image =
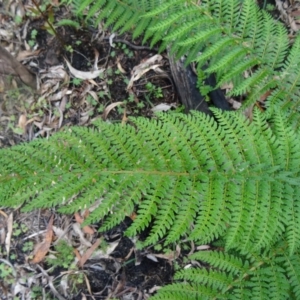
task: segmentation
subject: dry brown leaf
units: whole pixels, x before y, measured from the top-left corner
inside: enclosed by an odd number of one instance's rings
[[[134,81],[136,81],[142,77],[145,73],[152,69],[154,70],[163,64],[161,62],[163,58],[161,55],[157,54],[144,61],[132,69],[132,75],[130,80],[127,86],[126,90],[128,91],[132,88]]]
[[[41,76],[40,74],[41,79],[45,78],[49,79],[64,80],[64,82],[67,82],[69,78],[67,73],[62,65],[57,65],[59,66],[54,66],[48,69],[44,69],[40,71]]]
[[[35,75],[33,74],[23,65],[4,48],[0,46],[0,66],[1,64],[0,74],[6,76],[15,76],[19,78],[22,82],[30,87],[35,90],[37,89],[37,80]]]
[[[91,227],[86,225],[85,227],[84,225],[82,229],[84,233],[90,234],[94,234],[95,232],[93,228]],[[83,218],[78,214],[80,213],[75,213],[74,216],[77,223],[82,224],[84,222],[84,218]]]
[[[5,245],[7,254],[7,256],[9,256],[11,241],[12,234],[13,230],[13,215],[14,214],[10,213],[7,219],[7,233],[5,241]]]
[[[90,283],[88,278],[86,274],[84,273],[83,273],[85,280],[87,289],[90,295],[93,300],[97,300],[96,299],[93,295]],[[86,295],[82,293],[81,292],[82,297],[82,300],[83,300],[87,299]]]
[[[118,102],[116,102],[112,103],[106,107],[102,115],[102,117],[105,121],[107,117],[111,110],[120,105],[123,105],[124,103],[120,101]]]
[[[14,33],[12,31],[8,30],[7,30],[0,28],[0,36],[4,38],[6,39],[4,40],[8,40],[8,41],[13,39],[14,35]]]
[[[74,68],[72,66],[69,61],[65,58],[64,58],[71,73],[74,77],[79,79],[86,80],[94,79],[98,77],[99,77],[99,75],[103,73],[105,69],[94,70],[90,71],[81,71]]]
[[[38,49],[34,51],[26,51],[28,50],[20,51],[17,56],[18,57],[16,57],[18,61],[23,61],[23,60],[37,56],[41,51],[41,49]]]
[[[134,221],[136,219],[137,215],[135,212],[132,212],[130,216],[129,216],[132,221]]]
[[[242,104],[234,99],[232,98],[230,98],[226,101],[231,104],[233,109],[236,110],[238,110],[241,106]]]
[[[53,236],[53,224],[54,216],[52,215],[50,219],[46,230],[45,237],[45,238],[42,243],[38,244],[35,249],[34,253],[34,257],[32,261],[30,262],[34,263],[38,263],[42,261],[48,252],[51,245],[52,240]]]
[[[126,110],[124,110],[121,123],[123,127],[127,122],[128,120],[126,113]]]
[[[73,223],[72,226],[73,232],[74,230],[74,235],[78,235],[77,236],[81,244],[87,247],[91,247],[92,245],[92,244],[85,236],[79,223]]]
[[[271,90],[270,90],[266,92],[261,96],[260,97],[260,101],[265,101],[270,94],[271,94]]]
[[[19,117],[18,123],[18,127],[21,128],[23,133],[25,132],[27,122],[27,118],[26,114],[21,114]]]
[[[101,239],[97,239],[95,243],[83,254],[79,262],[78,261],[78,266],[80,267],[84,267],[83,266],[88,259],[90,258],[93,253],[98,247],[101,243]]]
[[[199,250],[207,250],[211,248],[211,246],[209,245],[200,245],[202,246],[197,246],[196,249]]]
[[[175,103],[176,104],[172,103],[171,104],[165,103],[161,103],[151,108],[151,111],[156,112],[167,111],[171,109],[172,107],[176,107],[178,105]]]
[[[39,121],[40,121],[40,117],[36,117],[36,116],[26,121],[26,125],[25,123],[26,126],[32,123],[32,122]]]
[[[176,250],[168,253],[162,254],[153,254],[153,256],[163,259],[169,260],[172,261],[176,259],[180,256],[181,250],[178,244],[176,247]]]
[[[123,68],[118,58],[117,63],[118,70],[123,74],[126,74],[127,73]]]
[[[0,214],[6,218],[8,218],[8,215],[2,210],[0,210]]]
[[[281,15],[281,19],[295,32],[299,31],[300,27],[300,25],[298,22],[297,17],[299,14],[299,4],[295,2],[296,3],[289,3],[291,4],[290,6],[288,1],[275,0],[276,5]]]
[[[60,1],[56,0],[52,0],[52,5],[55,6],[59,6],[60,5]]]
[[[78,250],[75,248],[73,251],[78,261],[80,261],[81,260],[81,256]]]

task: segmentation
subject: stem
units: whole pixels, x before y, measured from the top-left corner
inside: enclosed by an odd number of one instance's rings
[[[32,1],[41,15],[49,26],[54,33],[55,35],[58,39],[63,47],[65,47],[65,43],[61,37],[53,26],[51,22],[49,22],[47,17],[44,13],[40,8],[38,3],[34,0],[32,0]]]

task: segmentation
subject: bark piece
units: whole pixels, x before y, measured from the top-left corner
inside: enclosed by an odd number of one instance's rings
[[[193,73],[193,71],[190,66],[185,67],[182,60],[178,60],[168,51],[171,73],[178,93],[181,101],[185,108],[187,113],[190,110],[196,110],[204,112],[209,113],[208,105],[204,97],[200,93],[196,86],[197,81],[197,77]]]
[[[187,112],[190,110],[197,110],[206,113],[210,114],[209,106],[207,102],[205,101],[205,97],[202,95],[197,87],[197,76],[194,72],[190,66],[184,66],[184,59],[176,60],[174,56],[168,51],[171,72],[173,77],[174,82],[182,103],[185,107]],[[221,109],[226,110],[230,110],[230,106],[225,97],[223,93],[219,88],[209,93],[210,99],[215,106]],[[207,79],[205,83],[206,84],[211,86],[215,86],[216,84],[215,76],[212,74]]]

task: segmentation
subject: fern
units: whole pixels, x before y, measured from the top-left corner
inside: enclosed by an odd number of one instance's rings
[[[141,118],[133,119],[135,127],[98,123],[97,130],[75,127],[66,132],[55,135],[50,141],[38,140],[32,143],[1,151],[0,163],[1,167],[1,181],[0,192],[2,205],[9,206],[25,203],[25,210],[37,208],[59,206],[59,211],[65,213],[73,213],[78,210],[89,207],[99,202],[98,206],[90,215],[87,222],[95,222],[104,219],[101,230],[110,229],[137,208],[137,218],[126,233],[131,236],[138,234],[152,223],[151,231],[143,246],[154,244],[165,237],[165,244],[176,242],[185,236],[194,241],[202,243],[208,243],[221,236],[225,239],[226,249],[238,248],[242,251],[257,250],[268,247],[283,237],[288,241],[288,248],[291,255],[299,248],[300,234],[299,225],[299,177],[297,167],[300,161],[300,152],[297,133],[287,126],[279,113],[274,114],[274,127],[270,128],[260,113],[255,113],[254,123],[249,124],[239,114],[225,113],[214,110],[216,120],[201,113],[168,115],[160,114],[157,120],[151,121]]]
[[[2,206],[14,206],[24,204],[24,210],[56,206],[60,212],[69,213],[95,206],[86,223],[104,220],[100,229],[104,231],[111,228],[133,212],[137,211],[137,217],[127,231],[127,235],[134,236],[150,226],[150,233],[141,246],[152,245],[164,239],[164,245],[179,241],[184,237],[196,243],[211,243],[216,240],[223,241],[226,252],[216,251],[199,252],[189,258],[209,263],[209,268],[180,270],[174,278],[180,282],[163,288],[153,299],[278,299],[299,298],[300,293],[299,256],[300,227],[299,190],[299,169],[300,157],[299,132],[292,129],[285,117],[275,110],[267,123],[264,115],[256,110],[251,124],[243,116],[235,113],[213,110],[214,118],[195,111],[191,115],[177,114],[161,114],[154,120],[136,118],[126,125],[97,122],[94,128],[75,127],[59,133],[47,140],[38,140],[11,148],[0,150],[0,202]]]
[[[164,50],[167,46],[178,56],[187,55],[187,62],[196,61],[198,66],[199,78],[204,79],[212,73],[216,73],[217,79],[217,85],[211,88],[217,88],[228,82],[233,82],[234,87],[230,95],[242,95],[246,97],[243,107],[251,105],[267,92],[272,92],[266,102],[266,106],[271,110],[276,107],[282,108],[287,114],[296,128],[299,122],[298,112],[299,100],[298,92],[300,81],[298,74],[300,38],[296,37],[294,44],[290,50],[288,34],[284,26],[274,19],[266,12],[258,8],[254,0],[225,0],[206,0],[199,2],[191,0],[169,0],[165,1],[155,0],[121,0],[99,1],[84,0],[78,10],[81,14],[88,6],[88,18],[98,15],[95,22],[106,19],[106,26],[113,25],[113,30],[132,31],[134,38],[144,34],[144,42],[149,40],[152,46],[158,42],[162,43],[159,49]],[[207,93],[209,89],[203,86],[202,93]],[[245,72],[249,76],[245,81],[244,77]],[[203,76],[203,65],[206,67]]]
[[[189,259],[207,263],[207,268],[191,268],[177,272],[174,284],[161,289],[154,299],[300,299],[300,271],[299,249],[300,239],[299,170],[300,156],[299,131],[299,77],[298,73],[300,38],[296,38],[291,48],[286,29],[265,12],[258,9],[254,0],[202,1],[160,0],[85,0],[81,2],[73,0],[74,7],[78,15],[84,14],[96,23],[103,19],[115,30],[132,31],[134,37],[142,36],[153,45],[159,42],[161,51],[167,47],[178,56],[187,55],[187,62],[196,61],[200,80],[215,72],[217,79],[216,87],[202,87],[203,91],[219,87],[227,82],[233,82],[232,95],[242,95],[246,97],[244,106],[250,105],[267,92],[272,91],[266,102],[266,114],[255,111],[252,124],[241,115],[213,110],[214,118],[194,111],[191,115],[175,114],[159,114],[155,120],[133,119],[125,126],[118,124],[96,123],[94,128],[72,128],[57,134],[48,141],[42,140],[0,151],[0,202],[2,206],[15,206],[23,204],[26,211],[42,207],[58,207],[59,212],[70,213],[95,206],[86,222],[90,223],[103,220],[100,230],[104,231],[116,225],[133,212],[137,211],[137,217],[127,231],[126,235],[135,236],[150,226],[150,231],[142,246],[151,245],[162,241],[166,245],[179,241],[184,237],[195,243],[212,243],[217,240],[222,247],[215,250],[195,253]],[[244,80],[245,71],[250,75]]]
[[[299,299],[300,293],[299,269],[300,265],[299,254],[298,252],[291,256],[286,256],[286,244],[282,242],[262,254],[250,253],[244,255],[239,252],[235,252],[225,253],[221,251],[213,251],[197,252],[190,256],[190,260],[197,260],[203,263],[209,264],[209,268],[202,267],[198,268],[191,268],[184,270],[178,271],[175,276],[176,280],[184,281],[184,283],[177,283],[164,287],[151,299],[155,300],[178,299],[247,299]]]

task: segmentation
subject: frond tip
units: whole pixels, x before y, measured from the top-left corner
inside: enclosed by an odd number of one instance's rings
[[[143,245],[153,244],[166,237],[166,244],[177,241],[183,236],[188,236],[191,240],[207,243],[219,237],[224,237],[227,249],[238,248],[244,251],[251,249],[260,249],[273,243],[281,236],[286,237],[292,254],[299,247],[300,235],[297,224],[299,224],[299,197],[298,193],[299,171],[293,166],[300,161],[300,152],[297,134],[284,123],[284,119],[277,113],[273,118],[278,123],[272,127],[268,126],[262,115],[256,111],[253,123],[248,124],[243,116],[214,110],[215,119],[204,114],[194,112],[190,115],[178,114],[162,114],[155,120],[140,118],[132,119],[134,126],[117,124],[97,123],[94,129],[76,127],[57,134],[48,141],[41,140],[0,151],[0,180],[5,183],[0,185],[1,205],[12,206],[25,203],[24,209],[29,210],[36,208],[58,206],[60,212],[71,213],[97,204],[97,208],[91,213],[87,222],[94,222],[100,219],[105,219],[101,230],[107,230],[120,222],[125,216],[131,214],[137,207],[137,218],[127,232],[128,235],[136,235],[152,223],[150,233]]]

